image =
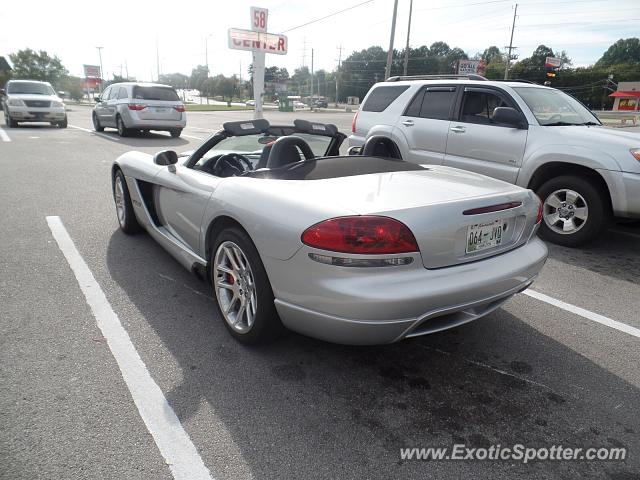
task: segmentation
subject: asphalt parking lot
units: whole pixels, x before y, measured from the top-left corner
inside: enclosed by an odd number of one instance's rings
[[[133,398],[72,269],[53,235],[46,218],[57,215],[194,447],[213,479],[258,478],[599,478],[625,480],[640,478],[640,224],[615,224],[599,242],[581,250],[550,246],[550,258],[530,293],[520,294],[486,318],[446,332],[385,346],[361,348],[333,345],[294,334],[261,349],[242,347],[229,336],[216,312],[209,286],[188,273],[146,235],[128,237],[119,230],[111,196],[110,171],[112,159],[131,149],[151,153],[162,149],[191,150],[225,121],[252,117],[250,112],[190,113],[182,138],[174,139],[161,132],[120,139],[114,130],[93,132],[89,107],[71,107],[68,129],[34,125],[11,129],[0,125],[0,202],[3,211],[0,232],[0,479],[62,478],[141,479],[172,478],[172,471],[143,421]],[[449,447],[456,443],[476,447],[523,444],[529,446],[626,447],[625,461],[401,461],[402,447]],[[333,123],[348,134],[352,114],[265,112],[271,123],[290,123],[294,117]]]

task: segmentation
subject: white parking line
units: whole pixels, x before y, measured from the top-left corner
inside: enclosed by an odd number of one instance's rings
[[[103,291],[78,251],[59,217],[50,215],[46,219],[52,234],[73,272],[102,333],[118,365],[140,415],[169,467],[175,480],[212,480],[211,475],[176,415],[150,374],[131,341],[129,336],[108,301]]]
[[[120,138],[107,135],[103,133],[97,132],[93,130],[69,124],[68,127],[90,133],[101,137],[112,141],[120,141]]]
[[[584,318],[620,331],[626,333],[635,337],[640,338],[640,329],[628,325],[582,308],[556,299],[538,292],[530,290],[526,290],[522,293],[529,296],[569,312],[580,316]]]
[[[0,128],[0,137],[3,141],[4,142],[11,142],[11,140],[7,133],[3,130],[5,129]]]
[[[183,134],[180,136],[193,139],[201,140],[204,138],[202,137],[195,136],[184,134]]]

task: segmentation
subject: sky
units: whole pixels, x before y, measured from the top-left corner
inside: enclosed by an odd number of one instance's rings
[[[20,49],[44,50],[60,58],[71,74],[82,76],[82,64],[99,64],[98,46],[102,47],[102,62],[107,78],[114,74],[127,74],[140,80],[157,79],[157,48],[161,73],[183,72],[188,75],[196,64],[204,64],[207,52],[211,74],[241,74],[246,79],[252,53],[228,49],[227,32],[229,28],[250,28],[250,6],[257,6],[269,9],[268,31],[288,35],[289,50],[287,55],[266,55],[266,66],[286,67],[290,74],[303,64],[311,67],[312,50],[315,69],[334,70],[342,48],[342,60],[352,52],[376,45],[388,49],[394,0],[335,0],[309,1],[255,0],[210,1],[187,0],[164,2],[141,0],[112,0],[98,4],[73,0],[44,1],[32,0],[28,2],[12,1],[4,2],[0,11],[0,55],[5,56]],[[566,50],[575,67],[594,63],[616,39],[640,36],[640,0],[519,0],[513,42],[518,56],[527,57],[541,42],[557,51]],[[452,47],[460,47],[471,56],[494,44],[502,49],[508,45],[516,0],[414,0],[410,40],[412,48],[442,40]],[[399,0],[394,47],[402,50],[406,42],[410,0]],[[356,5],[360,6],[305,26],[295,27]]]

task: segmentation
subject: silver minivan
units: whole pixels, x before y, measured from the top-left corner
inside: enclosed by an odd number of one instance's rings
[[[120,136],[127,137],[133,130],[142,131],[157,130],[170,132],[172,137],[179,137],[186,124],[186,117],[185,106],[174,89],[170,86],[160,84],[125,82],[111,85],[105,89],[97,100],[92,113],[92,118],[95,130],[101,132],[106,127],[116,128]]]

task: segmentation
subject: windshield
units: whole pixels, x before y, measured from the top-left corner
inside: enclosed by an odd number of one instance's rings
[[[53,89],[50,85],[44,83],[28,82],[17,82],[13,81],[8,84],[7,89],[7,94],[25,94],[48,95],[56,95]]]
[[[521,87],[513,87],[531,110],[541,126],[584,125],[600,125],[599,119],[579,102],[565,93],[558,90],[545,88]]]

